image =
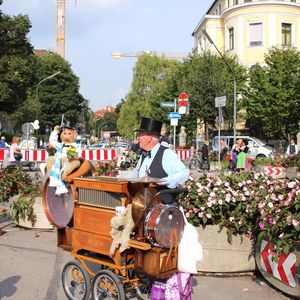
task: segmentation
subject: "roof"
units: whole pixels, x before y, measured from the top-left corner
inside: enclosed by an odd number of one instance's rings
[[[101,108],[95,112],[95,115],[98,117],[103,118],[104,114],[107,112],[111,113],[115,113],[116,108],[113,106],[110,105],[106,106],[102,108]]]

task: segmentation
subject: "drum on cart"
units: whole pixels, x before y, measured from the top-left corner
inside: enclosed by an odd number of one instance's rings
[[[179,241],[182,235],[184,227],[184,221],[183,216],[180,210],[176,206],[159,204],[151,208],[147,214],[145,220],[144,225],[144,229],[145,235],[151,243],[152,245],[160,247],[169,248],[173,243],[173,245]]]
[[[56,187],[49,186],[49,180],[48,178],[44,185],[43,200],[43,205],[46,216],[50,223],[54,226],[58,228],[63,228],[69,225],[73,217],[74,205],[74,195],[71,184],[65,183],[68,190],[68,193],[60,195],[55,195]]]

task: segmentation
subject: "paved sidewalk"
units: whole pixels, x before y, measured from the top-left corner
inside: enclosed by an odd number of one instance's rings
[[[7,225],[4,229],[6,233],[0,236],[0,300],[4,300],[8,299],[13,300],[67,300],[61,285],[61,272],[63,267],[68,261],[73,260],[70,254],[56,247],[56,235],[55,231],[27,230],[16,226],[12,223],[8,222],[4,223],[0,221],[0,227]],[[235,299],[252,300],[268,299],[277,300],[292,299],[271,288],[268,284],[263,281],[261,283],[257,282],[255,276],[231,277],[216,277],[199,275],[201,276],[194,276],[194,280],[193,284],[194,288],[193,299],[214,300],[231,300]]]

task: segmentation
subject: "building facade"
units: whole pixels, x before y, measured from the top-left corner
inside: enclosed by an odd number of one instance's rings
[[[292,47],[300,50],[300,0],[215,0],[196,27],[192,34],[195,42],[193,53],[198,54],[208,50],[215,52],[215,48],[208,40],[202,30],[205,30],[220,51],[229,55],[236,55],[238,59],[239,63],[249,67],[256,63],[263,63],[265,54],[272,47]]]

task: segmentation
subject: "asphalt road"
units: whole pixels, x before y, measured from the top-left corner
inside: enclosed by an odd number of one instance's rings
[[[0,219],[0,228],[4,226],[6,233],[0,236],[0,300],[63,300],[67,299],[64,293],[61,283],[61,273],[64,266],[68,261],[73,260],[72,256],[68,252],[56,247],[56,232],[52,231],[30,230],[19,227],[10,222],[6,222]],[[194,276],[193,285],[193,299],[214,300],[231,300],[235,299],[250,300],[270,299],[275,300],[291,299],[271,287],[262,279],[250,274],[246,276],[222,277],[206,276],[202,275]]]

